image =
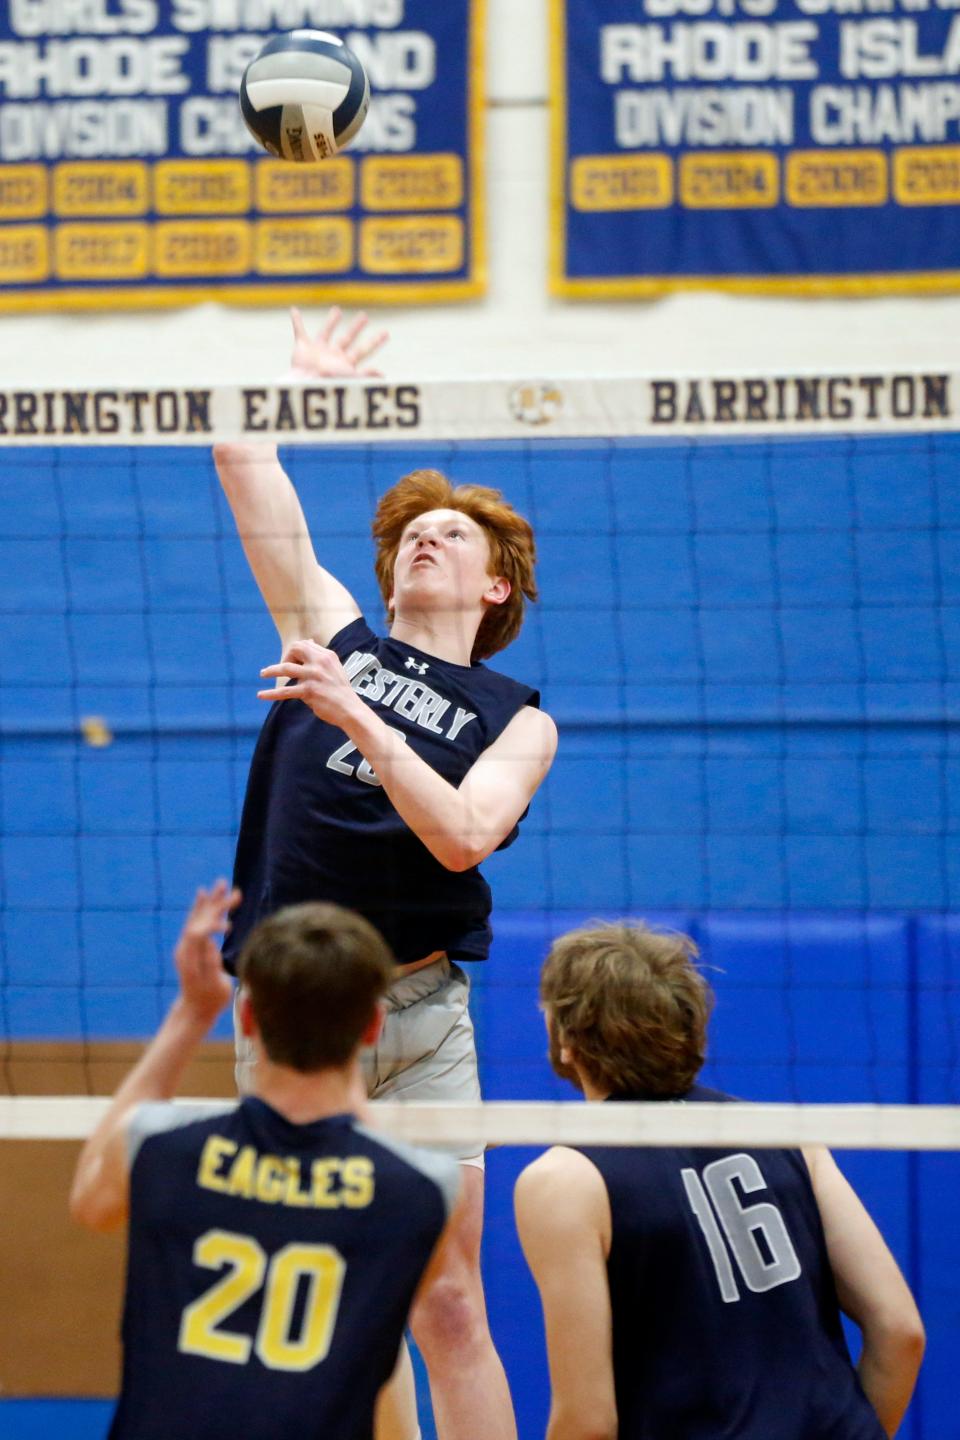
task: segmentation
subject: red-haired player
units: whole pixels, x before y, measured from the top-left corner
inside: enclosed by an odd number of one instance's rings
[[[487,668],[482,662],[516,637],[527,598],[534,598],[534,540],[530,527],[494,489],[452,485],[438,472],[423,469],[401,479],[379,502],[374,521],[377,575],[389,617],[389,635],[375,634],[345,587],[318,562],[298,496],[270,446],[229,443],[215,447],[216,465],[255,578],[281,636],[282,659],[261,673],[279,686],[260,693],[272,703],[251,763],[233,879],[244,895],[224,955],[229,968],[252,925],[281,906],[322,899],[355,909],[380,929],[397,959],[400,973],[387,998],[387,1021],[379,1045],[365,1057],[370,1096],[430,1102],[480,1099],[466,976],[457,962],[484,960],[490,943],[490,891],[477,866],[494,850],[508,845],[555,755],[556,729],[531,688]],[[489,1336],[479,1270],[483,1201],[482,1156],[463,1152],[465,1198],[442,1275],[419,1302],[411,1321],[427,1366],[441,1440],[512,1440],[515,1430],[506,1378]],[[386,336],[365,337],[365,316],[342,328],[337,310],[313,340],[294,311],[294,375],[300,377],[373,375],[369,361]],[[416,1435],[415,1418],[395,1432]],[[241,1086],[248,1057],[238,1050]]]

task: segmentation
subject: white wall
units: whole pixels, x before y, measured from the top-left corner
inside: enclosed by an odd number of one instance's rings
[[[585,303],[551,301],[546,294],[548,154],[546,0],[489,0],[488,78],[489,290],[485,299],[465,305],[384,309],[393,337],[387,363],[391,376],[508,374],[517,377],[588,373],[884,367],[943,367],[960,360],[960,298],[831,300],[769,299],[690,293],[652,302]],[[0,384],[61,385],[101,382],[210,384],[272,378],[285,368],[288,326],[285,311],[201,305],[185,311],[13,316],[0,321]]]

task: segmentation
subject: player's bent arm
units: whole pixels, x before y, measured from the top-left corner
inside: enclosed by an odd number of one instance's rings
[[[557,733],[553,720],[540,710],[525,706],[514,716],[499,737],[480,755],[457,788],[451,785],[405,744],[400,735],[361,702],[345,728],[349,737],[372,766],[400,816],[444,867],[453,871],[465,871],[488,857],[514,827],[548,772],[556,751]]]
[[[482,753],[457,788],[449,783],[406,744],[403,736],[390,726],[354,692],[337,655],[310,640],[295,640],[286,647],[282,661],[260,671],[264,679],[291,681],[286,686],[258,691],[259,698],[281,704],[302,701],[320,718],[341,728],[372,768],[400,816],[446,869],[463,871],[479,863],[499,845],[519,819],[551,765],[558,739],[554,722],[542,712],[526,705],[514,716],[496,741]]]
[[[546,1440],[615,1440],[618,1430],[612,1356],[612,1319],[606,1264],[610,1246],[611,1222],[608,1195],[599,1171],[581,1154],[559,1146],[547,1152],[520,1174],[515,1191],[515,1210],[518,1231],[524,1254],[540,1293],[544,1316],[551,1387],[551,1405]]]
[[[309,635],[323,645],[361,612],[349,591],[319,564],[296,491],[279,462],[275,446],[262,443],[218,443],[213,450],[215,464],[253,575],[284,644],[296,636]]]
[[[925,1338],[922,1321],[910,1290],[876,1225],[828,1151],[818,1147],[804,1151],[824,1229],[827,1247],[841,1308],[861,1329],[864,1343],[857,1371],[864,1390],[888,1436],[894,1436],[909,1404],[923,1355]]]
[[[109,1231],[120,1225],[127,1216],[129,1180],[127,1127],[134,1108],[145,1101],[170,1099],[175,1093],[183,1071],[209,1028],[209,1021],[196,1016],[181,1000],[177,1000],[144,1055],[118,1089],[107,1111],[81,1150],[70,1194],[70,1213],[74,1220],[94,1230]]]
[[[80,1152],[70,1196],[70,1213],[75,1220],[97,1230],[112,1230],[126,1218],[129,1192],[129,1167],[125,1133],[133,1109],[143,1102],[169,1099],[174,1095],[185,1068],[216,1018],[232,998],[232,983],[223,968],[215,937],[227,928],[229,915],[240,900],[239,890],[230,890],[224,880],[218,880],[209,891],[199,888],[177,943],[174,956],[180,990],[161,1026],[137,1064],[116,1091],[108,1109]]]

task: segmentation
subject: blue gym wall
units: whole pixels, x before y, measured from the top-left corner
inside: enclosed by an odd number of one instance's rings
[[[487,862],[499,920],[492,963],[475,971],[475,1010],[487,1097],[533,1099],[571,1093],[547,1071],[535,979],[550,935],[593,915],[638,914],[689,930],[701,944],[718,996],[708,1079],[750,1099],[957,1102],[960,1097],[960,923],[951,916],[960,886],[960,751],[948,718],[960,678],[960,441],[955,436],[733,444],[524,444],[292,451],[287,457],[321,553],[373,619],[381,615],[366,532],[375,498],[405,470],[426,463],[504,490],[538,530],[542,600],[501,666],[538,683],[562,733],[558,759],[513,848]],[[263,712],[254,697],[260,666],[276,656],[276,637],[252,584],[207,454],[197,450],[5,451],[0,549],[0,819],[3,828],[0,1032],[4,1039],[122,1038],[149,1034],[170,995],[169,947],[195,884],[229,868],[248,756]],[[920,1395],[903,1434],[915,1440],[957,1436],[951,1376],[960,1337],[960,1245],[952,1219],[960,1167],[955,1157],[873,1153],[842,1157],[918,1292],[931,1339]],[[526,1155],[502,1150],[489,1156],[488,1289],[492,1318],[516,1396],[523,1440],[542,1434],[547,1402],[537,1306],[513,1237],[509,1184]],[[6,1402],[17,1436],[53,1432],[47,1406]],[[103,1408],[84,1406],[61,1433],[102,1435]],[[114,737],[104,748],[83,740],[82,725],[98,718]]]

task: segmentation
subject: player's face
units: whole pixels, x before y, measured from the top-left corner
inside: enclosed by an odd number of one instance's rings
[[[409,523],[402,534],[394,568],[394,604],[405,601],[435,605],[445,603],[457,609],[473,607],[486,598],[506,598],[490,595],[490,591],[507,584],[489,573],[490,557],[488,539],[480,526],[467,515],[451,509],[437,509],[423,514]]]

